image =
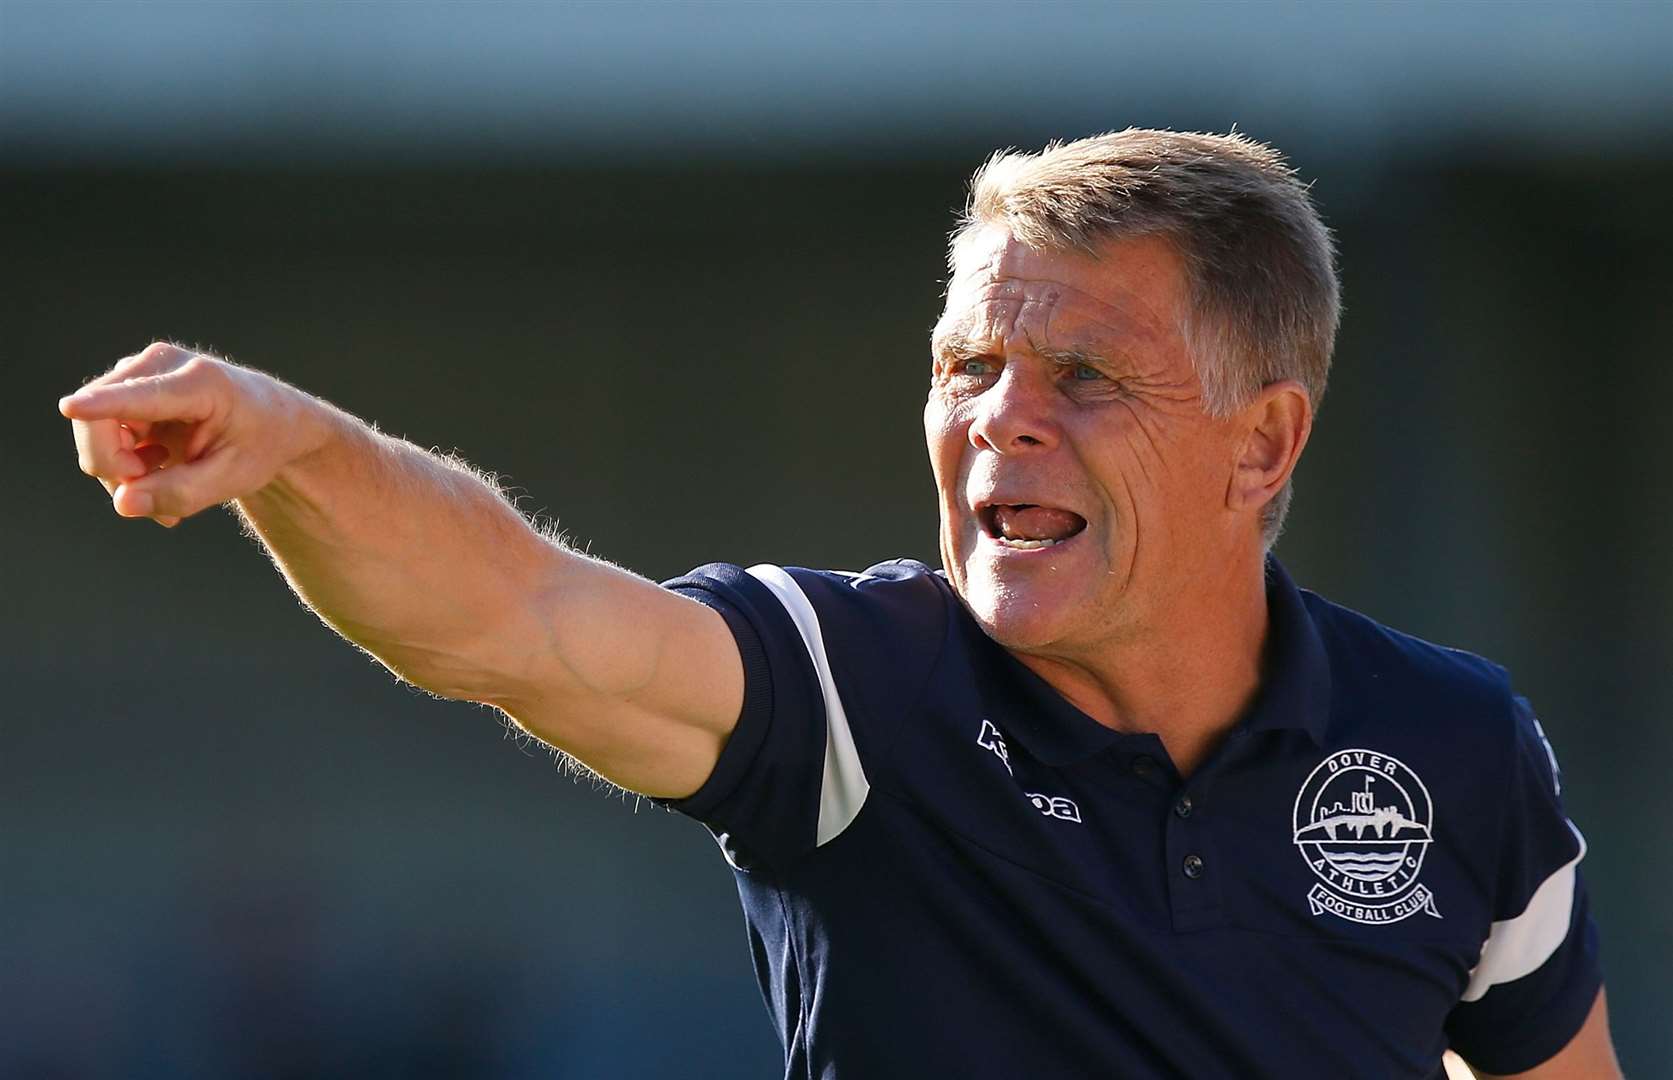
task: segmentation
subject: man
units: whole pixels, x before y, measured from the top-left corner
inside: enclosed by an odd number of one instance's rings
[[[441,695],[491,704],[604,776],[705,822],[735,868],[759,975],[794,1077],[1437,1076],[1449,1045],[1482,1070],[1535,1077],[1615,1077],[1593,927],[1577,865],[1585,846],[1562,812],[1554,759],[1531,712],[1494,664],[1406,637],[1297,588],[1270,554],[1328,373],[1339,306],[1330,240],[1303,187],[1274,151],[1244,138],[1132,131],[992,159],[975,178],[968,216],[953,238],[947,307],[935,330],[925,432],[940,499],[942,571],[899,559],[858,575],[711,564],[661,587],[552,543],[464,464],[422,452],[262,373],[157,343],[66,400],[84,470],[104,483],[119,514],[175,522],[229,499],[305,602],[398,675]]]

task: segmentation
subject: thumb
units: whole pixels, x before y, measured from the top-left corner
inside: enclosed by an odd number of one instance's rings
[[[119,515],[130,517],[155,517],[167,526],[241,494],[233,473],[238,450],[233,446],[222,446],[191,462],[175,464],[154,470],[141,477],[123,482],[113,490],[113,505]]]
[[[141,460],[147,473],[158,469],[165,468],[171,455],[167,447],[156,444],[145,444],[136,448],[134,452]],[[172,529],[182,518],[173,515],[151,515],[159,524]],[[116,492],[113,487],[112,494]]]

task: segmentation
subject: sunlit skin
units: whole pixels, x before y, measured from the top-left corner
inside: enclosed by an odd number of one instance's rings
[[[984,630],[1090,717],[1119,730],[1157,732],[1182,772],[1190,772],[1239,717],[1259,685],[1267,621],[1259,511],[1281,488],[1306,442],[1312,415],[1307,393],[1297,382],[1275,383],[1231,416],[1209,417],[1183,330],[1189,299],[1182,261],[1169,240],[1151,237],[1105,243],[1096,254],[1032,250],[991,227],[964,244],[932,342],[932,383],[925,411],[926,438],[941,502],[941,555],[951,584]],[[1084,518],[1085,529],[1052,547],[1022,551],[1002,545],[978,511],[987,502],[1059,508]]]

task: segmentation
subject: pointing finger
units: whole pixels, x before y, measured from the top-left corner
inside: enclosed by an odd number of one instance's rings
[[[188,379],[181,372],[137,378],[117,384],[91,385],[59,400],[59,409],[66,417],[79,420],[127,420],[196,422],[209,418],[213,412],[213,402],[203,383]]]
[[[95,386],[113,383],[139,376],[159,374],[171,371],[183,365],[193,354],[183,349],[164,342],[156,342],[139,352],[122,358],[108,371],[87,381],[84,385]]]
[[[143,350],[120,360],[108,371],[85,382],[82,389],[119,383],[140,376],[162,374],[182,366],[191,356],[186,350],[163,342],[156,342]],[[150,425],[148,421],[130,418],[130,428],[142,439],[147,436]],[[73,393],[60,401],[60,410],[64,412],[63,401],[77,396]]]

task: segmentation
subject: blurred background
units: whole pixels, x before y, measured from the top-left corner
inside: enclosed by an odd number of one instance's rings
[[[1282,147],[1309,180],[1340,242],[1347,308],[1332,381],[1279,553],[1301,583],[1398,627],[1509,665],[1558,749],[1569,811],[1587,835],[1617,1042],[1630,1075],[1673,1075],[1673,872],[1673,561],[1668,400],[1673,397],[1673,5],[1426,5],[575,4],[0,3],[0,237],[11,506],[1,533],[0,734],[0,1075],[8,1077],[772,1077],[781,1055],[753,982],[730,871],[698,825],[572,778],[482,710],[404,688],[306,612],[223,510],[169,529],[115,517],[101,488],[80,474],[55,399],[154,339],[170,339],[268,370],[408,438],[494,470],[590,549],[658,580],[710,560],[853,568],[900,555],[936,561],[935,506],[919,420],[949,227],[969,172],[992,150],[1133,125],[1244,132]]]

